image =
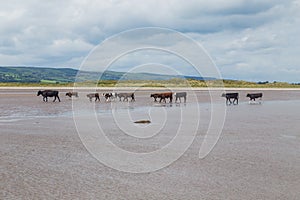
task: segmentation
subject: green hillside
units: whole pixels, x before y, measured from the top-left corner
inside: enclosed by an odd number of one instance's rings
[[[46,68],[24,67],[0,67],[0,82],[12,82],[29,83],[50,82],[55,82],[59,83],[68,82],[74,82],[74,78],[77,74],[77,70],[68,68],[63,68],[59,69],[53,68]]]
[[[103,73],[99,73],[84,71],[79,71],[75,69],[67,68],[62,68],[22,67],[0,67],[0,82],[5,83],[13,83],[11,82],[20,83],[69,83],[74,82],[78,73],[80,74],[80,79],[76,80],[81,82],[86,81],[95,81],[100,79],[103,80],[167,80],[177,78],[191,78],[200,80],[204,79],[200,77],[187,77],[172,75],[165,75],[146,73],[128,73],[112,71],[106,71]]]
[[[185,76],[164,75],[147,73],[129,73],[110,71],[106,71],[103,73],[99,73],[83,71],[79,71],[75,69],[67,68],[49,68],[27,67],[0,67],[0,87],[9,86],[58,86],[56,87],[65,86],[73,86],[73,83],[77,80],[77,86],[93,86],[97,85],[100,87],[111,87],[115,86],[128,87],[208,87],[221,87],[224,85],[225,87],[242,88],[300,88],[300,83],[272,82],[265,81],[263,82],[253,82],[237,80],[218,80],[214,78],[209,78]],[[80,74],[80,79],[76,79],[76,74]]]

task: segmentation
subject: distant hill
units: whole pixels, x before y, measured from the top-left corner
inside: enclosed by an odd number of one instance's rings
[[[8,67],[4,66],[0,68],[0,82],[8,82],[31,83],[38,83],[42,82],[57,83],[63,83],[74,82],[77,74],[79,71],[75,69],[69,68],[59,68],[25,67]],[[101,80],[163,80],[167,80],[177,78],[183,78],[199,80],[214,80],[214,78],[206,78],[194,76],[186,76],[166,75],[147,73],[130,73],[111,71],[106,71],[101,74]],[[91,81],[98,80],[99,73],[84,71],[80,71],[80,81]]]
[[[55,68],[49,68],[27,67],[0,67],[0,82],[10,82],[37,83],[46,80],[60,82],[72,82],[77,73],[77,70],[68,68],[57,69]]]

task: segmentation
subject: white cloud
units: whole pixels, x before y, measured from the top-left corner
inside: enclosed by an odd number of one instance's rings
[[[92,48],[109,36],[131,28],[150,26],[156,26],[174,29],[187,34],[205,46],[212,56],[225,78],[256,80],[278,80],[299,82],[299,72],[300,58],[298,54],[300,50],[299,28],[300,24],[299,15],[300,5],[299,0],[293,1],[267,0],[263,1],[259,0],[246,1],[242,0],[214,0],[210,1],[194,0],[187,1],[175,0],[162,1],[154,0],[141,1],[137,0],[85,1],[76,0],[60,1],[40,1],[34,0],[20,1],[13,0],[0,3],[0,65],[13,65],[64,66],[77,67]],[[169,60],[168,63],[175,63],[163,56],[162,60]],[[130,66],[130,59],[125,62]],[[157,41],[162,42],[158,37]]]

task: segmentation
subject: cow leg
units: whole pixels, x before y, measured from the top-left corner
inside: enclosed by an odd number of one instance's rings
[[[233,100],[233,103],[231,104],[235,105],[235,103],[237,100],[235,97]],[[236,102],[236,104],[237,104],[237,103]]]
[[[234,105],[238,103],[234,103],[238,100],[235,98],[234,97],[232,103]]]
[[[229,103],[230,106],[232,103],[231,99],[229,98],[228,97]]]
[[[184,96],[184,103],[186,103],[186,96]]]
[[[57,97],[55,95],[54,98],[53,102],[55,102],[55,101]]]

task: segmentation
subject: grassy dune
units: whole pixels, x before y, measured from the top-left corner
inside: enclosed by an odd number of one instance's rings
[[[125,80],[121,81],[111,80],[102,80],[98,82],[92,81],[80,82],[75,84],[78,87],[82,86],[87,87],[95,87],[96,85],[99,87],[159,87],[205,87],[222,87],[222,86],[230,88],[300,88],[300,84],[292,84],[284,82],[280,82],[266,83],[260,84],[253,82],[242,81],[230,80],[206,80],[208,81],[189,79],[182,79],[174,78],[176,79],[164,80]],[[73,87],[74,83],[60,83],[50,82],[30,83],[26,83],[10,82],[8,83],[0,83],[0,87]]]

